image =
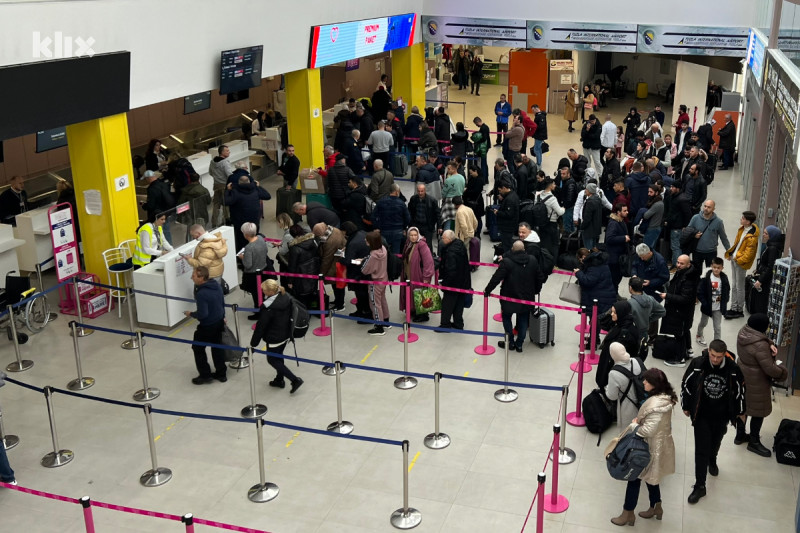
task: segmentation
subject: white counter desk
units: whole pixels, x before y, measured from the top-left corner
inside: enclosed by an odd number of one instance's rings
[[[19,266],[17,249],[26,244],[24,240],[15,238],[12,226],[7,224],[0,224],[0,273],[5,274],[14,271],[19,271]]]
[[[191,299],[191,302],[187,302],[137,293],[135,298],[136,302],[137,320],[142,324],[171,328],[186,318],[183,313],[196,308],[194,301],[194,284],[191,278],[192,266],[178,254],[192,254],[198,242],[193,240],[133,272],[134,290]],[[238,276],[234,232],[233,227],[223,226],[210,231],[210,233],[221,232],[228,244],[228,254],[223,258],[224,268],[223,277],[232,290],[238,286]]]
[[[27,271],[35,271],[37,265],[53,257],[53,251],[48,214],[48,209],[52,206],[47,206],[22,213],[16,216],[16,227],[14,231],[15,238],[25,241],[23,245],[16,249],[20,269]],[[42,266],[42,270],[53,268],[54,264],[50,261]]]

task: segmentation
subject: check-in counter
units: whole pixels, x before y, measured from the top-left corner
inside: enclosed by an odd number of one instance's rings
[[[134,290],[189,299],[194,301],[194,284],[191,278],[192,267],[180,254],[192,255],[199,241],[193,240],[133,272]],[[138,323],[143,324],[171,328],[186,318],[183,311],[197,309],[194,303],[137,293],[135,298]],[[234,231],[231,226],[223,226],[209,231],[213,233],[221,232],[228,244],[228,254],[223,258],[224,268],[223,277],[231,289],[238,287],[238,277]]]
[[[248,172],[253,172],[250,163],[250,156],[255,155],[255,151],[249,149],[247,141],[241,140],[231,142],[226,145],[229,148],[230,152],[228,159],[235,168],[238,162],[244,162],[247,166]],[[218,148],[214,147],[209,150],[209,153],[212,158],[218,156]]]
[[[24,241],[24,244],[16,248],[19,268],[25,271],[36,271],[36,265],[40,264],[53,257],[53,250],[49,224],[48,211],[50,205],[22,213],[16,216],[16,228],[14,228],[14,236]],[[54,263],[52,261],[42,265],[42,271],[53,267]]]
[[[0,224],[0,272],[5,273],[15,271],[19,272],[19,266],[17,250],[21,246],[25,245],[26,241],[14,237],[14,229],[11,225],[5,224]]]
[[[188,156],[187,159],[192,165],[194,169],[200,176],[200,182],[209,192],[213,196],[213,179],[209,172],[209,167],[213,157],[207,152],[203,151]]]

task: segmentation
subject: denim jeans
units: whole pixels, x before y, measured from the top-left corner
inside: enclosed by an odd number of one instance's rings
[[[592,237],[588,237],[584,235],[583,238],[583,246],[588,249],[591,250],[597,244],[597,240],[596,239]]]
[[[542,146],[543,140],[535,139],[534,142],[534,153],[537,161],[537,165],[541,168],[543,155],[542,154]]]
[[[569,234],[574,232],[575,228],[573,218],[574,205],[573,207],[565,208],[565,212],[562,216],[564,231]]]
[[[15,475],[13,470],[10,466],[4,446],[0,442],[0,481],[7,483],[15,482]]]
[[[645,232],[643,242],[649,246],[653,250],[655,250],[655,246],[661,231],[662,230],[658,227],[654,228],[650,228]]]
[[[514,327],[511,320],[513,313],[502,313],[502,318],[504,330],[508,335],[510,343],[509,346],[509,350],[512,346],[520,348],[524,345],[529,323],[530,312],[526,310],[525,312],[516,313],[516,324],[517,336],[515,341],[513,331]]]
[[[670,229],[670,240],[672,252],[672,263],[673,267],[677,264],[677,260],[680,254],[681,256],[680,238],[682,230],[680,229]]]

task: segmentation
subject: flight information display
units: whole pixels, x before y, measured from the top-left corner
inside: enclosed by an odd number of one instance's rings
[[[220,94],[226,94],[234,93],[259,86],[261,82],[261,77],[263,45],[224,51],[221,54],[220,85]]]

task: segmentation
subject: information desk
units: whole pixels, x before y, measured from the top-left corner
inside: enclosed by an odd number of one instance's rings
[[[0,224],[0,273],[8,273],[14,271],[19,271],[19,267],[17,249],[26,244],[24,240],[15,238],[12,226],[7,224]]]
[[[53,257],[53,249],[48,216],[48,209],[52,206],[46,206],[16,215],[16,228],[14,228],[14,237],[26,241],[16,249],[19,268],[25,271],[35,271],[37,265]],[[53,267],[54,263],[50,261],[41,266],[43,271]]]
[[[194,301],[194,284],[191,278],[192,266],[178,254],[192,254],[199,241],[193,240],[133,272],[134,290],[191,299],[193,301],[188,302],[137,293],[135,297],[138,323],[143,324],[171,328],[186,318],[183,313],[187,310],[192,311],[196,309]],[[233,227],[223,226],[209,231],[213,234],[220,231],[228,246],[228,253],[223,260],[225,267],[223,277],[232,290],[238,286],[238,276],[234,232]]]

